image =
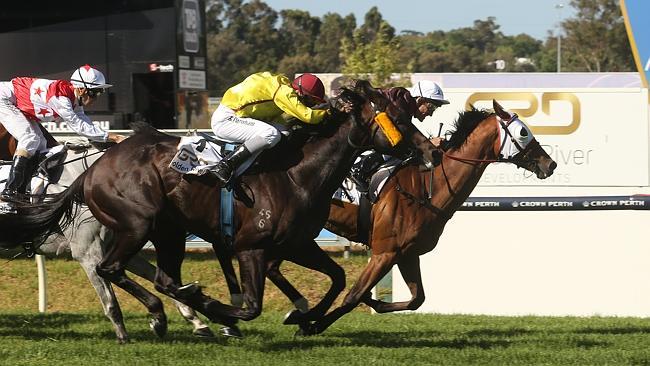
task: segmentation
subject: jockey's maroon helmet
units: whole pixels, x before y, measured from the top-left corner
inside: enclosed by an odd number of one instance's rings
[[[321,80],[316,76],[312,74],[308,73],[304,73],[296,78],[292,83],[292,86],[300,96],[308,95],[316,99],[320,102],[324,102],[325,93],[323,84]]]

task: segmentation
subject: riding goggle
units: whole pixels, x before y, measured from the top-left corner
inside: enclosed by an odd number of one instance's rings
[[[101,88],[95,88],[91,89],[88,89],[87,92],[88,96],[92,98],[98,97],[99,96],[105,92],[105,89]]]
[[[424,104],[426,105],[427,109],[427,111],[433,112],[434,111],[442,105],[438,102],[437,102],[427,99],[425,103]]]

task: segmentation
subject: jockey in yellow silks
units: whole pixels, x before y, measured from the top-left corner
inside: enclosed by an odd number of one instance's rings
[[[275,145],[280,141],[281,131],[287,128],[283,115],[287,115],[308,124],[318,124],[329,114],[327,110],[312,109],[311,107],[324,102],[324,84],[314,75],[307,73],[300,75],[292,83],[285,75],[261,72],[250,75],[243,81],[227,90],[219,106],[213,114],[211,120],[211,126],[215,136],[221,140],[233,143],[242,143],[232,153],[221,161],[215,169],[216,176],[225,183],[229,181],[237,167],[250,158]]]

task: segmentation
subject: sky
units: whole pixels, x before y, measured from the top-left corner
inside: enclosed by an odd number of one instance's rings
[[[548,36],[548,32],[554,30],[558,23],[559,17],[568,18],[575,16],[575,10],[568,5],[569,0],[453,0],[449,1],[433,0],[402,0],[396,1],[376,0],[262,0],[277,12],[283,9],[298,9],[308,11],[311,15],[320,17],[329,12],[334,12],[344,16],[351,13],[355,15],[358,25],[362,24],[366,12],[373,6],[377,6],[384,19],[399,32],[403,30],[413,30],[425,33],[436,30],[448,31],[452,29],[472,26],[474,21],[478,19],[484,20],[490,16],[496,17],[496,22],[505,35],[514,35],[525,33],[540,40],[545,40]],[[564,6],[559,9],[555,6],[560,4]]]

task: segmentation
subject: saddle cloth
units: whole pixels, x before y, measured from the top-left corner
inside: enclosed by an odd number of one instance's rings
[[[177,147],[177,152],[170,163],[169,167],[179,173],[201,175],[211,168],[214,168],[221,159],[223,155],[223,146],[212,143],[200,136],[187,136],[182,137]]]
[[[224,156],[224,150],[229,143],[224,142],[216,143],[208,140],[201,136],[197,135],[195,136],[188,136],[182,137],[177,147],[177,152],[170,163],[169,167],[178,172],[184,174],[202,175],[215,168],[217,164]],[[234,175],[237,176],[244,172],[253,162],[255,157],[251,157],[238,168]]]
[[[371,202],[375,202],[382,190],[389,177],[390,177],[401,162],[399,159],[392,158],[379,167],[376,172],[372,175],[369,186],[368,197]],[[356,185],[350,178],[346,178],[341,186],[334,194],[333,198],[339,200],[357,205],[359,205],[361,193],[357,190]],[[356,163],[361,159],[357,158]]]

